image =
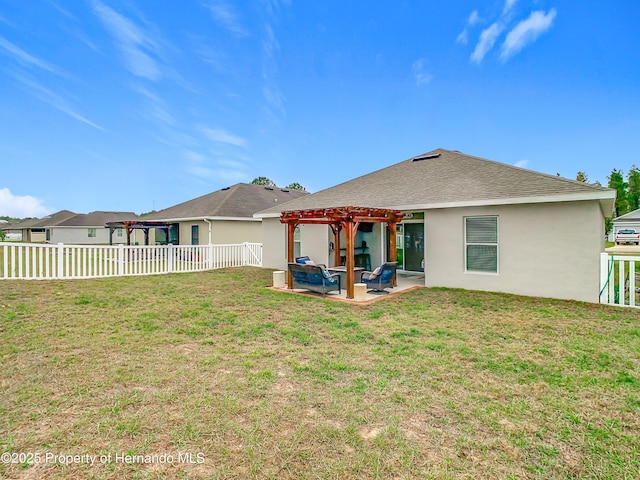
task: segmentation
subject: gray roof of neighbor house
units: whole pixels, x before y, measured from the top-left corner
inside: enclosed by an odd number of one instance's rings
[[[291,190],[278,187],[269,188],[259,185],[240,183],[234,185],[182,203],[149,215],[145,215],[142,219],[151,221],[164,220],[170,220],[175,221],[208,218],[230,218],[235,219],[244,218],[253,219],[254,214],[273,205],[279,205],[294,199],[309,195],[307,191]]]
[[[610,189],[537,172],[445,149],[437,149],[401,162],[282,205],[269,208],[257,214],[257,218],[278,216],[281,211],[312,209],[346,206],[363,206],[404,210],[470,206],[581,200],[599,200],[605,216],[611,214],[616,191]]]
[[[134,212],[121,212],[99,211],[95,211],[87,214],[77,214],[68,219],[57,224],[54,226],[61,227],[104,227],[107,222],[119,222],[129,220],[133,221],[140,219]]]
[[[76,213],[66,210],[62,210],[60,211],[42,218],[32,224],[25,226],[19,228],[43,228],[57,225],[62,222],[76,215]]]
[[[617,221],[624,222],[636,222],[640,221],[640,209],[639,209],[632,211],[625,214],[617,217],[612,220],[612,221],[617,222]]]
[[[16,223],[1,224],[0,227],[5,230],[20,230],[26,228],[30,228],[30,226],[41,221],[37,218],[26,218]]]

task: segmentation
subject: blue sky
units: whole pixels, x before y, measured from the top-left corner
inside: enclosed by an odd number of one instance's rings
[[[440,147],[570,178],[580,169],[604,184],[613,167],[626,171],[640,159],[640,1],[505,0],[499,1],[403,1],[199,0],[179,2],[150,0],[0,0],[0,215],[39,216],[65,208],[80,213],[103,210],[143,212],[163,208],[257,176],[267,176],[281,186],[297,181],[313,192]]]

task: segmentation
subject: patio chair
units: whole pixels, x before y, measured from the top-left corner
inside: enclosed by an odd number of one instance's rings
[[[393,288],[393,280],[397,267],[397,262],[387,262],[382,265],[371,272],[365,271],[362,272],[361,283],[367,284],[367,291],[376,291],[385,293],[389,293],[384,288]]]

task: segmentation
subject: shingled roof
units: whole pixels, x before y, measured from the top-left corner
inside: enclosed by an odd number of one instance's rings
[[[27,227],[20,227],[23,228],[42,228],[54,226],[59,224],[76,215],[77,214],[68,210],[61,210],[61,211],[54,213],[43,218],[31,224]]]
[[[610,189],[537,172],[445,149],[437,149],[293,201],[287,204],[285,208],[275,206],[256,214],[257,218],[279,216],[281,211],[329,208],[352,205],[404,210],[521,203],[533,203],[580,200],[600,200],[604,214],[610,215],[616,192]]]
[[[139,218],[135,213],[130,212],[95,211],[87,214],[77,214],[66,220],[57,224],[56,226],[63,227],[91,227],[104,226],[108,222],[118,222],[130,220],[138,220]]]
[[[637,209],[617,217],[612,220],[615,222],[636,222],[640,221],[640,209]]]
[[[211,219],[253,219],[254,214],[271,206],[280,204],[309,195],[307,191],[292,190],[276,187],[270,188],[253,184],[240,183],[182,203],[149,215],[144,215],[144,220],[155,221],[170,221],[189,220],[206,218]]]

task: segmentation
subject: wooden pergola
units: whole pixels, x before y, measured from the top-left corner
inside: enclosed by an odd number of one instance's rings
[[[128,220],[126,221],[106,222],[106,228],[109,228],[109,244],[112,245],[113,239],[113,232],[118,229],[125,229],[127,236],[127,245],[131,245],[131,235],[135,229],[142,230],[144,231],[145,245],[149,245],[149,232],[150,228],[165,229],[167,232],[167,240],[169,236],[168,233],[171,223],[155,221],[146,221]]]
[[[402,219],[404,214],[397,210],[365,207],[338,207],[319,209],[313,209],[281,212],[280,222],[287,224],[288,242],[287,246],[288,262],[294,263],[294,234],[296,227],[300,224],[326,224],[330,226],[334,235],[335,255],[334,266],[340,265],[340,232],[344,229],[346,238],[346,276],[347,298],[352,299],[354,295],[355,276],[354,272],[355,262],[355,248],[354,241],[360,223],[387,223],[389,230],[390,249],[389,256],[391,261],[397,261],[396,240],[396,226]],[[288,277],[288,286],[292,289],[292,276],[290,271]],[[396,281],[394,276],[394,286]]]

